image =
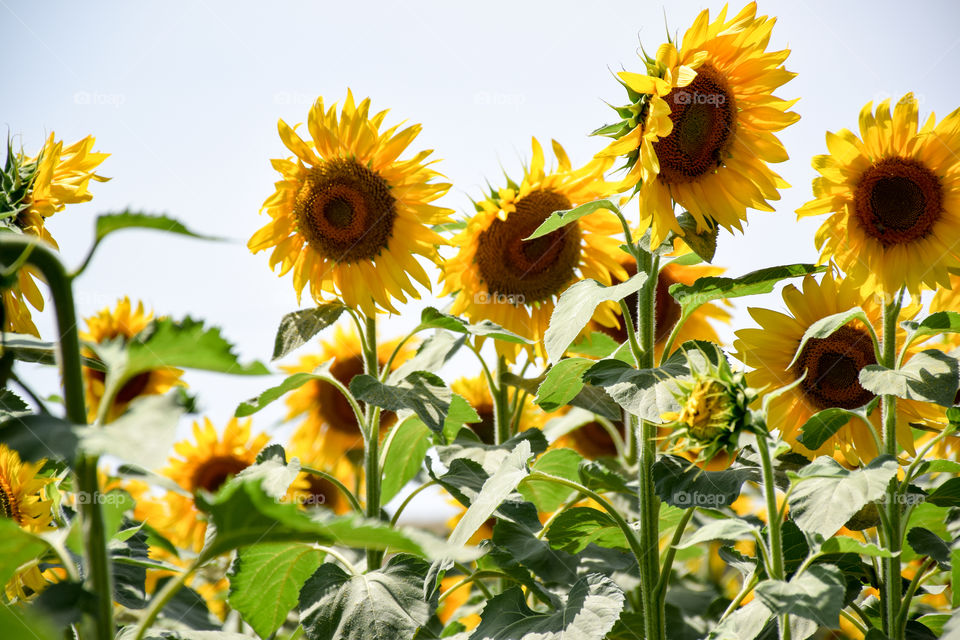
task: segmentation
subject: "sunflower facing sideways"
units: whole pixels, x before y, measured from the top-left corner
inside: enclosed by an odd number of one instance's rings
[[[674,215],[674,202],[695,216],[699,232],[719,225],[729,230],[741,230],[747,208],[773,212],[768,200],[779,200],[778,189],[790,186],[766,165],[787,160],[787,152],[774,134],[797,121],[800,116],[787,110],[796,102],[779,99],[771,93],[795,76],[782,66],[791,51],[766,52],[775,19],[756,15],[756,6],[753,2],[728,21],[726,5],[712,23],[708,11],[702,11],[677,44],[661,44],[654,59],[646,59],[647,74],[624,71],[618,74],[632,104],[616,109],[623,120],[595,132],[616,138],[601,154],[608,157],[625,156],[628,170],[622,187],[639,189],[640,224],[652,227],[652,244],[659,245],[670,231],[683,235]]]
[[[58,245],[46,226],[46,219],[64,209],[66,205],[90,201],[93,197],[88,188],[91,180],[103,182],[109,179],[96,174],[95,169],[110,155],[91,151],[96,140],[92,135],[66,147],[52,132],[36,157],[28,157],[20,153],[14,154],[8,145],[8,157],[4,172],[3,214],[10,214],[0,224],[7,230],[38,237],[57,250]],[[4,319],[4,330],[40,336],[25,302],[42,312],[44,306],[44,299],[34,279],[41,276],[31,266],[18,271],[16,285],[3,291]]]
[[[859,384],[859,373],[865,366],[877,364],[871,334],[858,319],[843,326],[826,338],[809,340],[791,365],[804,333],[815,321],[860,305],[875,329],[881,325],[882,310],[874,298],[862,299],[857,285],[848,279],[838,280],[828,271],[819,283],[811,275],[804,278],[800,289],[793,285],[786,286],[782,294],[790,314],[759,308],[750,308],[749,313],[761,327],[738,330],[734,346],[737,358],[755,370],[746,374],[749,386],[760,390],[762,395],[790,385],[806,375],[800,383],[777,397],[770,403],[767,421],[770,429],[779,429],[783,438],[794,446],[795,451],[809,457],[840,454],[838,459],[852,466],[868,462],[877,456],[880,427],[879,409],[870,414],[872,428],[859,418],[853,418],[818,449],[812,450],[797,441],[801,428],[814,413],[830,408],[856,409],[870,403],[876,397]],[[897,441],[910,454],[916,453],[910,423],[934,423],[937,419],[937,409],[925,403],[900,398],[897,403]],[[913,315],[919,307],[904,309],[904,319]],[[902,329],[897,338],[902,343]]]
[[[426,161],[432,151],[423,151],[403,161],[398,158],[420,132],[419,124],[398,131],[399,125],[380,131],[386,111],[369,116],[369,98],[357,105],[350,90],[338,117],[336,104],[326,110],[321,97],[309,111],[307,126],[310,138],[306,141],[281,119],[278,126],[281,140],[296,157],[271,161],[283,178],[276,183],[276,191],[262,205],[272,220],[253,235],[247,246],[254,253],[271,248],[270,267],[280,266],[281,277],[293,269],[293,285],[299,299],[307,284],[312,298],[319,303],[334,296],[372,318],[377,309],[398,313],[392,301],[406,302],[407,297],[420,298],[409,276],[429,290],[432,282],[415,256],[420,255],[435,263],[439,258],[437,247],[446,241],[429,227],[449,221],[450,210],[428,204],[445,194],[451,185],[432,181],[439,176]]]
[[[154,314],[145,312],[141,301],[135,309],[128,297],[123,297],[113,309],[107,307],[93,316],[86,318],[87,331],[80,334],[82,340],[99,344],[119,338],[129,342],[150,325]],[[108,422],[121,415],[135,398],[146,395],[158,395],[166,393],[175,386],[184,384],[180,379],[182,370],[171,367],[164,367],[139,373],[126,382],[117,393],[107,417]],[[88,367],[83,368],[89,421],[93,422],[98,415],[99,407],[104,395],[105,373]]]
[[[933,113],[918,132],[918,101],[908,93],[890,110],[889,101],[882,102],[873,113],[871,102],[864,106],[859,115],[860,137],[845,129],[836,134],[828,132],[826,138],[829,154],[814,157],[813,166],[821,175],[813,181],[814,199],[796,211],[799,217],[832,214],[823,222],[815,238],[821,262],[831,260],[868,294],[878,292],[893,295],[904,286],[915,298],[923,287],[936,290],[938,286],[950,288],[949,271],[960,269],[960,247],[957,243],[960,222],[960,109],[955,110],[937,125]]]
[[[444,295],[455,294],[451,312],[476,321],[487,319],[538,344],[533,349],[542,350],[542,338],[559,295],[576,280],[591,278],[605,285],[611,284],[611,275],[625,279],[626,274],[618,259],[622,227],[613,213],[601,209],[538,239],[523,241],[553,212],[572,208],[616,193],[616,186],[603,180],[603,174],[611,162],[596,160],[579,169],[573,169],[565,150],[554,141],[553,148],[558,164],[557,169],[548,173],[544,167],[544,153],[538,141],[534,138],[532,161],[519,185],[512,183],[476,204],[477,213],[467,221],[467,228],[452,240],[460,252],[444,264]],[[596,319],[605,326],[616,326],[613,303],[605,303],[598,308]],[[519,346],[497,342],[498,352],[512,360],[519,350]]]

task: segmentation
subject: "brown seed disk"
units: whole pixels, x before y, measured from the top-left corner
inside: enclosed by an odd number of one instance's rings
[[[865,330],[845,325],[826,338],[808,340],[793,368],[793,374],[799,377],[806,370],[807,374],[800,387],[807,398],[818,410],[836,407],[846,409],[854,409],[864,405],[874,398],[873,394],[862,387],[858,380],[859,373],[865,366],[877,364],[871,337]]]
[[[862,175],[854,193],[854,206],[855,216],[866,233],[886,246],[908,243],[924,237],[930,233],[942,214],[942,189],[939,178],[926,167],[917,161],[900,158],[886,158],[877,162]]]

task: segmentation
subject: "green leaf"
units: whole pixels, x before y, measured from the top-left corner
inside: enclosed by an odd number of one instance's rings
[[[811,339],[823,339],[828,337],[843,326],[855,320],[859,320],[869,327],[870,322],[863,310],[858,306],[853,308],[824,317],[811,324],[804,333],[791,361],[787,368],[793,367],[807,343]]]
[[[0,424],[8,418],[21,416],[30,413],[30,407],[18,396],[14,392],[7,388],[3,388],[0,392]]]
[[[546,451],[548,444],[546,439],[541,431],[535,428],[531,428],[520,432],[508,440],[498,445],[481,443],[474,440],[460,439],[451,444],[436,447],[437,456],[444,465],[450,467],[454,460],[462,458],[471,460],[479,464],[487,474],[492,474],[500,467],[504,459],[523,441],[528,441],[533,455],[538,455]]]
[[[452,442],[457,436],[464,424],[480,422],[481,418],[477,412],[460,394],[453,393],[450,407],[445,420],[442,434],[444,442]]]
[[[205,328],[203,322],[188,317],[179,322],[166,318],[155,320],[149,328],[128,345],[125,372],[127,376],[162,367],[176,367],[205,370],[240,375],[269,375],[268,369],[260,362],[242,365],[233,351],[233,347],[221,334],[219,328]]]
[[[183,586],[174,595],[161,611],[161,617],[176,623],[179,627],[186,626],[196,631],[184,631],[178,632],[178,636],[188,640],[201,640],[205,631],[208,637],[221,628],[221,623],[210,612],[205,599],[196,591],[189,587]],[[171,578],[165,576],[157,580],[154,593],[158,593]]]
[[[234,413],[235,417],[247,417],[259,411],[289,392],[296,389],[313,380],[319,380],[325,378],[324,374],[329,375],[329,368],[332,361],[319,365],[313,372],[298,372],[287,377],[278,385],[269,388],[256,397],[247,400],[239,404]]]
[[[513,640],[519,638],[536,638],[540,640],[602,640],[615,624],[623,608],[625,598],[620,588],[609,578],[596,574],[590,574],[581,578],[574,583],[561,607],[553,611],[535,612],[527,606],[524,592],[518,587],[513,587],[489,599],[481,615],[481,622],[470,636],[471,640]]]
[[[538,388],[535,401],[545,412],[553,412],[568,404],[575,397],[579,394],[583,387],[583,373],[596,363],[592,360],[576,357],[561,360],[549,369],[543,381]]]
[[[617,349],[620,345],[616,340],[607,334],[599,331],[593,331],[586,335],[582,335],[569,347],[569,351],[584,356],[595,358],[605,358],[611,356]]]
[[[441,432],[451,404],[453,394],[438,375],[424,371],[416,371],[409,374],[397,385],[384,384],[372,376],[365,374],[356,375],[350,382],[350,391],[359,400],[394,412],[410,408],[433,432]]]
[[[37,608],[5,605],[0,607],[0,627],[3,631],[4,640],[63,640],[64,636],[62,629],[58,630],[48,616],[43,615]]]
[[[566,403],[572,406],[583,409],[611,420],[618,420],[622,418],[622,410],[602,388],[580,382],[582,387],[579,393]],[[546,376],[527,379],[508,372],[504,376],[504,382],[510,385],[526,391],[535,397]]]
[[[402,638],[412,638],[419,628],[427,623],[434,607],[423,599],[424,579],[429,567],[420,559],[404,555],[397,555],[392,557],[384,568],[361,575],[351,576],[334,564],[324,564],[308,579],[300,594],[299,604],[301,624],[308,640],[396,640]]]
[[[535,504],[540,512],[552,512],[559,508],[574,493],[570,488],[556,483],[528,477],[519,484],[519,492],[529,501]],[[540,456],[532,466],[532,470],[541,472],[575,481],[579,481],[578,468],[583,458],[575,451],[571,449],[561,448],[550,450]]]
[[[832,437],[852,419],[866,418],[879,403],[879,399],[875,398],[862,409],[850,410],[839,408],[829,408],[813,414],[803,425],[797,440],[811,450],[816,450]]]
[[[532,344],[532,341],[509,331],[498,325],[488,320],[482,320],[474,325],[461,318],[443,313],[432,307],[428,307],[422,310],[420,328],[435,328],[482,337],[491,337],[506,342],[518,344]]]
[[[574,340],[591,319],[598,305],[606,301],[618,301],[638,291],[645,283],[647,276],[643,273],[638,273],[625,282],[612,286],[605,286],[595,280],[589,279],[576,282],[562,293],[551,316],[549,326],[544,336],[544,346],[550,362],[557,363]]]
[[[546,537],[552,547],[573,554],[583,551],[588,545],[593,544],[607,548],[630,549],[629,544],[623,532],[612,517],[605,512],[589,507],[572,507],[556,517],[547,530]]]
[[[97,217],[95,225],[95,243],[98,243],[108,235],[118,230],[135,228],[156,230],[208,240],[219,240],[219,238],[201,235],[191,231],[184,225],[175,219],[164,215],[154,215],[124,210],[123,212],[102,214]]]
[[[660,368],[639,370],[624,362],[614,359],[605,359],[596,363],[582,375],[586,382],[603,388],[618,405],[630,413],[643,419],[659,423],[663,422],[662,415],[667,412],[680,410],[673,392],[674,385],[673,378],[688,374],[688,368],[682,363],[666,363]]]
[[[449,536],[449,543],[455,547],[466,545],[475,532],[483,525],[529,473],[527,462],[532,455],[531,447],[529,441],[523,440],[504,458],[499,467],[483,484],[480,490]]]
[[[419,419],[411,417],[393,426],[385,441],[387,445],[383,459],[383,479],[381,487],[381,503],[386,504],[420,471],[428,449],[430,447],[429,428]]]
[[[832,458],[823,455],[800,470],[788,500],[791,515],[798,526],[806,532],[819,534],[826,538],[833,536],[849,519],[867,503],[881,499],[890,480],[895,476],[898,466],[895,459],[889,456],[880,456],[869,463],[865,468],[851,471],[844,468]]]
[[[898,370],[889,369],[879,365],[868,365],[861,370],[859,375],[860,383],[865,389],[879,395],[894,395],[901,398],[926,402],[931,402],[944,406],[953,405],[960,381],[960,371],[957,360],[936,349],[931,349],[915,354]]]
[[[920,556],[927,556],[934,560],[945,571],[951,570],[951,549],[947,542],[928,529],[920,527],[911,528],[906,537],[907,542],[916,554]]]
[[[447,492],[451,494],[462,506],[470,507],[476,501],[483,487],[491,477],[479,463],[469,459],[457,458],[449,462],[449,470],[438,478],[431,468],[431,474]],[[526,501],[518,494],[514,493],[510,495],[495,508],[495,513],[500,519],[518,523],[527,529],[537,530],[541,528],[537,510],[534,505]]]
[[[839,615],[842,608],[845,589],[842,572],[836,566],[821,564],[809,566],[803,573],[796,575],[788,582],[777,580],[766,580],[757,585],[755,592],[760,601],[775,614],[787,614],[799,616],[816,622],[826,627],[835,628],[839,625]]]
[[[452,358],[465,343],[466,336],[452,334],[446,331],[437,331],[420,345],[415,355],[403,362],[401,366],[390,373],[386,380],[387,384],[395,384],[417,371],[436,372]]]
[[[940,311],[932,314],[919,323],[912,321],[905,321],[900,324],[910,332],[907,341],[908,345],[913,342],[922,338],[947,333],[956,333],[960,332],[960,313],[952,311]]]
[[[604,210],[615,213],[619,212],[618,207],[609,200],[599,200],[580,205],[570,210],[555,211],[549,215],[531,235],[523,240],[528,241],[545,236],[585,216],[600,210]]]
[[[758,469],[750,467],[740,467],[719,471],[705,471],[679,456],[664,455],[653,466],[654,488],[659,498],[667,504],[680,508],[702,507],[716,509],[730,506],[739,496],[743,483],[749,480],[759,480],[760,473]]]
[[[936,488],[927,496],[926,501],[937,506],[948,507],[960,507],[960,478],[955,477],[949,479],[944,483]]]
[[[718,226],[714,226],[700,232],[696,219],[688,212],[684,212],[677,216],[677,221],[683,232],[681,239],[694,253],[704,261],[708,263],[712,262],[716,252],[718,236]]]
[[[43,459],[59,459],[72,463],[76,456],[76,451],[79,441],[73,425],[62,419],[46,414],[33,414],[9,418],[0,424],[0,442],[17,452],[22,460],[33,462]]]
[[[874,557],[889,558],[894,556],[889,550],[878,547],[871,543],[866,543],[847,536],[836,536],[825,541],[820,548],[820,552],[829,554],[840,553],[852,553]]]
[[[272,360],[277,360],[287,355],[310,340],[324,329],[334,324],[347,307],[341,303],[335,302],[320,305],[316,307],[292,312],[283,316],[280,323],[276,334]]]
[[[300,589],[311,575],[319,568],[325,554],[311,546],[304,544],[280,544],[257,544],[241,550],[234,561],[229,573],[230,587],[228,601],[231,607],[239,612],[246,623],[250,625],[260,637],[267,638],[283,624],[289,612],[297,606]]]
[[[699,278],[691,286],[680,283],[671,285],[669,292],[680,305],[682,314],[686,316],[701,305],[714,300],[734,298],[771,292],[777,283],[785,279],[799,277],[824,271],[825,267],[808,264],[794,264],[757,270],[736,278],[713,276]]]
[[[738,518],[728,518],[710,522],[703,526],[698,528],[680,544],[676,545],[676,549],[683,549],[702,544],[705,542],[717,540],[730,541],[753,538],[755,533],[759,531],[758,527]]]
[[[150,549],[147,534],[130,520],[125,520],[125,524],[135,526],[134,534],[122,540],[115,537],[108,542],[108,551],[111,562],[111,572],[113,579],[113,599],[118,603],[130,609],[141,609],[147,606],[149,600],[145,589],[146,573],[145,564],[154,564],[158,562],[149,558]],[[108,505],[113,505],[114,501],[104,501]],[[131,508],[132,501],[127,493]],[[174,572],[181,568],[173,567]],[[108,495],[119,493],[111,491]]]
[[[755,599],[737,609],[712,630],[708,636],[708,640],[754,640],[763,630],[772,616],[771,612],[759,599]]]
[[[48,545],[43,539],[24,530],[12,519],[0,517],[0,584],[6,585],[15,574],[20,566],[46,552]],[[6,608],[0,605],[0,609]]]
[[[615,492],[635,495],[636,491],[630,487],[626,479],[618,473],[598,461],[583,460],[580,464],[578,471],[579,481],[589,489],[606,492]]]
[[[182,410],[174,393],[161,396],[152,395],[135,398],[126,413],[108,424],[98,427],[77,427],[73,430],[80,438],[80,446],[86,452],[98,455],[108,454],[144,468],[162,468],[177,440],[177,427]]]
[[[45,618],[52,621],[61,628],[68,628],[79,621],[84,614],[95,615],[97,610],[96,605],[98,599],[97,595],[85,589],[80,582],[63,581],[50,585],[40,593],[34,604],[37,609],[42,612]]]

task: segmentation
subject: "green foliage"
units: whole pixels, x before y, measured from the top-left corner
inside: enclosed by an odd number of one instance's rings
[[[582,551],[590,544],[608,548],[628,549],[629,545],[623,531],[612,517],[606,513],[590,507],[572,507],[556,517],[547,530],[546,537],[552,547],[574,554]]]
[[[708,263],[712,262],[716,252],[719,228],[715,225],[702,230],[699,229],[696,219],[688,212],[683,212],[677,218],[678,224],[683,231],[682,240],[699,258]]]
[[[386,446],[382,459],[383,477],[381,489],[381,500],[385,503],[390,501],[409,481],[413,479],[422,467],[426,453],[430,445],[429,428],[420,420],[413,416],[394,425],[385,440]]]
[[[327,303],[311,308],[292,312],[285,315],[281,320],[276,334],[272,360],[277,360],[287,355],[310,340],[324,329],[334,324],[347,307],[340,303]]]
[[[392,385],[382,383],[372,376],[365,374],[356,375],[350,382],[350,391],[359,400],[390,411],[399,411],[403,409],[410,409],[434,432],[442,432],[446,418],[449,412],[453,395],[442,379],[435,374],[424,371],[414,371],[408,375],[398,384]]]
[[[916,527],[907,532],[906,538],[907,542],[917,555],[929,557],[938,563],[943,570],[948,571],[951,569],[951,549],[947,542],[931,531],[922,527]]]
[[[329,369],[332,361],[321,365],[312,372],[298,372],[287,377],[278,385],[269,388],[256,397],[248,399],[237,406],[234,415],[238,417],[247,417],[261,410],[287,393],[296,389],[313,380],[321,380],[329,378]]]
[[[20,528],[16,522],[8,518],[0,518],[0,584],[6,585],[15,574],[20,566],[46,552],[48,545],[43,539]]]
[[[435,328],[478,337],[491,337],[505,342],[517,344],[531,344],[530,340],[511,332],[488,320],[483,320],[472,324],[461,318],[443,313],[432,307],[426,307],[421,314],[420,329]]]
[[[691,286],[680,283],[671,285],[669,292],[681,306],[682,317],[686,317],[701,305],[714,300],[734,298],[771,292],[776,284],[785,279],[800,277],[822,271],[826,268],[808,264],[793,264],[783,266],[773,267],[757,270],[736,278],[712,276],[698,278]]]
[[[552,512],[557,509],[573,495],[573,491],[568,487],[533,477],[527,477],[520,483],[518,490],[524,498],[531,502],[542,512]],[[538,458],[531,467],[531,471],[537,471],[575,481],[579,481],[578,469],[583,459],[577,452],[570,449],[561,448],[548,451]]]
[[[929,349],[913,355],[901,368],[894,370],[878,365],[868,365],[861,370],[859,376],[860,384],[867,390],[879,395],[887,394],[907,399],[934,403],[944,406],[953,406],[960,381],[960,371],[957,360],[937,349]]]
[[[868,416],[876,407],[879,403],[879,398],[876,398],[864,407],[853,410],[838,408],[829,408],[813,414],[802,426],[797,440],[811,450],[816,450],[832,437],[852,419],[869,420]]]
[[[523,240],[528,241],[545,236],[585,216],[601,210],[612,212],[619,214],[619,208],[609,200],[597,200],[579,206],[569,210],[556,211],[550,214],[531,235]]]
[[[757,480],[760,476],[759,469],[748,467],[740,467],[719,471],[704,471],[686,460],[677,456],[665,455],[654,464],[653,471],[654,486],[659,498],[669,505],[681,508],[704,507],[716,509],[729,506],[739,497],[742,486],[746,481],[752,479]]]
[[[561,408],[566,405],[581,392],[583,385],[583,373],[595,364],[594,361],[584,358],[567,358],[560,361],[550,368],[537,390],[535,401],[544,411],[551,412]]]
[[[796,575],[788,581],[774,580],[763,581],[757,587],[755,592],[759,600],[775,614],[791,614],[811,620],[821,625],[833,628],[838,627],[840,611],[843,605],[844,586],[843,575],[839,568],[831,565],[812,565],[805,571]]]
[[[0,442],[17,451],[23,461],[37,461],[41,459],[54,459],[72,462],[74,460],[79,442],[74,426],[65,420],[46,414],[32,414],[9,418],[0,424]]]

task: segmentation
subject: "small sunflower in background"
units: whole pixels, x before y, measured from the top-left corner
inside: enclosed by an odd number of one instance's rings
[[[109,180],[95,173],[95,169],[110,155],[92,151],[96,139],[90,135],[67,147],[52,132],[36,157],[13,152],[9,144],[7,160],[3,173],[3,189],[0,214],[4,215],[1,231],[10,231],[38,237],[56,249],[58,245],[46,226],[46,219],[64,209],[66,205],[90,201],[93,197],[89,190],[90,180],[102,182]],[[40,336],[25,302],[42,312],[44,306],[44,299],[34,279],[41,276],[33,267],[25,267],[18,272],[15,286],[3,291],[4,319],[4,330]]]
[[[778,189],[790,186],[766,165],[788,160],[786,150],[774,134],[799,120],[799,115],[788,110],[797,102],[779,99],[771,93],[796,76],[782,66],[791,51],[766,51],[775,19],[756,15],[756,3],[751,3],[728,21],[726,5],[711,23],[708,10],[702,11],[678,43],[661,44],[654,59],[646,59],[646,73],[619,72],[632,104],[616,109],[623,121],[594,132],[616,138],[601,154],[608,157],[625,156],[628,171],[622,187],[639,189],[640,224],[652,227],[651,243],[658,246],[671,231],[683,235],[674,215],[674,202],[694,215],[700,231],[711,229],[717,224],[729,230],[741,230],[747,209],[774,211],[768,201],[779,200]]]
[[[496,427],[494,411],[494,403],[485,377],[482,375],[470,378],[465,377],[457,379],[450,385],[453,392],[463,397],[473,408],[480,418],[479,422],[471,423],[467,425],[479,438],[484,444],[494,444]],[[542,428],[547,416],[532,402],[532,396],[528,396],[522,400],[517,408],[521,414],[512,416],[517,424],[517,433],[533,427]]]
[[[622,226],[614,214],[601,209],[540,238],[524,242],[554,211],[566,210],[616,193],[616,187],[602,179],[611,162],[595,160],[581,168],[574,169],[564,149],[554,141],[553,148],[559,167],[549,172],[545,170],[543,149],[534,137],[532,159],[520,184],[510,181],[507,186],[476,204],[477,213],[467,221],[467,228],[452,240],[460,252],[444,264],[444,295],[455,295],[450,312],[477,321],[486,319],[537,343],[527,349],[531,354],[542,355],[542,340],[558,297],[568,286],[581,279],[592,278],[605,285],[611,284],[611,275],[625,279],[626,274],[617,257],[620,252]],[[597,319],[602,325],[615,326],[614,303],[604,303],[598,308]],[[512,361],[521,349],[519,345],[496,342],[497,351]]]
[[[14,521],[23,529],[38,534],[50,531],[53,527],[52,511],[53,501],[47,496],[46,487],[54,482],[54,478],[41,476],[40,472],[47,461],[43,460],[33,463],[22,461],[17,452],[0,443],[0,516]],[[38,561],[34,561],[20,568],[5,586],[6,598],[25,600],[44,590],[49,582],[58,579],[52,570],[41,570]]]
[[[868,462],[880,454],[875,439],[881,431],[879,410],[870,415],[872,428],[859,418],[853,418],[818,449],[812,450],[797,441],[802,426],[815,413],[830,408],[856,409],[870,403],[875,396],[860,385],[859,373],[866,366],[877,363],[870,331],[858,319],[846,324],[826,338],[808,340],[791,366],[803,335],[812,324],[825,317],[859,306],[863,309],[875,331],[882,325],[882,309],[873,298],[863,299],[857,284],[847,279],[839,280],[829,271],[819,283],[813,276],[805,276],[800,289],[790,284],[781,292],[789,313],[751,307],[748,312],[761,327],[737,330],[734,346],[737,358],[754,370],[747,374],[748,384],[766,394],[795,383],[807,372],[802,382],[770,401],[766,420],[770,429],[779,429],[782,437],[804,456],[837,455],[840,460],[852,466]],[[916,453],[910,423],[936,423],[940,411],[929,403],[897,399],[897,441],[910,454]],[[904,309],[903,319],[911,318],[920,307]],[[897,340],[902,345],[905,331],[898,329]]]
[[[126,343],[132,340],[149,326],[153,319],[153,313],[145,313],[142,301],[134,308],[129,298],[124,296],[113,309],[108,307],[85,319],[87,331],[80,334],[81,339],[88,342],[100,344],[120,338]],[[123,414],[135,398],[147,395],[162,395],[177,385],[185,385],[180,379],[184,371],[171,367],[163,367],[138,374],[127,381],[117,393],[106,420],[111,421]],[[83,368],[89,422],[96,420],[105,389],[105,372],[88,367]],[[94,356],[88,349],[86,355]]]
[[[451,185],[434,181],[439,175],[426,162],[432,151],[422,151],[404,160],[398,159],[420,132],[420,125],[413,125],[398,131],[399,125],[380,131],[387,110],[369,116],[369,98],[356,105],[349,89],[338,118],[336,104],[327,109],[320,97],[308,113],[306,141],[281,119],[278,126],[282,142],[295,156],[290,159],[276,159],[271,162],[282,178],[262,207],[272,220],[253,235],[247,246],[254,253],[273,248],[269,263],[271,269],[279,265],[281,276],[292,270],[298,301],[306,286],[316,303],[335,298],[373,318],[377,309],[397,313],[393,301],[406,302],[408,296],[419,300],[420,295],[410,276],[429,291],[432,283],[416,255],[435,263],[440,260],[437,247],[447,242],[430,227],[448,222],[451,210],[429,204],[447,192]]]
[[[658,277],[655,307],[655,327],[654,346],[655,360],[659,362],[671,332],[681,316],[681,307],[669,293],[670,286],[679,283],[691,286],[698,278],[723,275],[725,268],[705,264],[687,265],[672,261],[662,267]],[[719,343],[720,339],[712,323],[720,322],[728,324],[731,318],[730,312],[723,306],[730,306],[729,302],[709,302],[698,307],[684,323],[673,342],[674,348],[689,340],[703,340]],[[588,326],[589,330],[600,331],[609,335],[621,344],[627,341],[626,326],[618,310],[619,328],[608,328],[593,322]],[[631,313],[632,324],[637,327],[638,294],[632,294],[623,299]],[[628,278],[637,273],[636,262],[626,253],[620,259]],[[678,239],[674,241],[675,250],[667,257],[674,257],[691,254],[689,249]],[[614,285],[622,281],[614,278]]]
[[[349,403],[335,386],[323,380],[311,380],[286,396],[287,420],[303,417],[302,421],[291,436],[290,450],[312,453],[309,459],[318,466],[337,465],[349,451],[362,450],[363,440],[361,428]],[[302,356],[297,364],[279,367],[289,374],[314,371],[319,365],[334,360],[329,371],[331,376],[347,388],[354,376],[364,373],[363,351],[360,338],[352,324],[347,328],[342,324],[336,326],[331,340],[321,340],[319,353]],[[383,368],[400,341],[394,340],[377,345],[379,367]],[[391,370],[395,369],[416,352],[409,340],[403,345],[391,364]],[[380,421],[381,437],[397,418],[393,412],[383,411]]]
[[[352,491],[360,491],[360,478],[356,469],[345,456],[340,456],[336,459],[331,459],[330,453],[324,446],[323,439],[310,440],[300,437],[285,451],[288,459],[297,458],[303,466],[311,467],[330,474]],[[335,484],[322,476],[302,471],[290,486],[287,495],[289,500],[295,504],[308,508],[320,507],[329,509],[338,514],[346,514],[352,509],[349,500]]]
[[[890,110],[889,99],[880,103],[874,113],[871,102],[864,106],[859,115],[860,138],[846,128],[835,134],[828,132],[826,138],[829,155],[815,156],[812,164],[821,175],[813,180],[814,199],[796,211],[799,217],[830,214],[818,230],[815,239],[822,264],[832,260],[866,295],[881,292],[891,296],[904,287],[916,298],[922,289],[951,288],[949,273],[960,268],[960,249],[957,245],[960,220],[960,109],[955,110],[938,124],[933,113],[918,132],[918,101],[909,93]]]

